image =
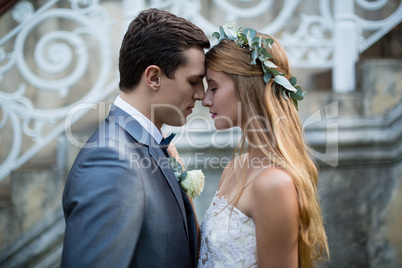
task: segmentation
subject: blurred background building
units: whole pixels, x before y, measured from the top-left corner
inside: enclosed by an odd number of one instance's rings
[[[320,172],[319,192],[329,241],[331,260],[327,267],[402,267],[402,103],[402,4],[400,0],[199,0],[0,0],[0,267],[59,267],[64,231],[64,220],[61,208],[61,197],[68,172],[80,148],[107,115],[109,107],[119,93],[117,61],[121,40],[128,24],[140,10],[153,7],[167,10],[192,21],[203,29],[209,37],[222,24],[233,21],[275,36],[285,47],[298,82],[307,93],[304,101],[299,104],[301,119]],[[198,103],[186,126],[180,128],[164,127],[164,132],[178,132],[175,142],[188,169],[202,169],[206,175],[206,186],[203,195],[195,199],[196,211],[200,222],[216,190],[222,168],[230,159],[240,136],[238,129],[217,132],[207,110]]]

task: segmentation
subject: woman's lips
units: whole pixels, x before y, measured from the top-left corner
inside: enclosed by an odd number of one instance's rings
[[[217,115],[217,113],[212,113],[212,118],[214,119]]]

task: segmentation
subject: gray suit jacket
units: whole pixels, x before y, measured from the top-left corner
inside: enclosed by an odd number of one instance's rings
[[[140,124],[124,111],[113,105],[109,115],[80,151],[70,171],[63,194],[63,206],[66,224],[62,262],[62,267],[193,267],[196,263],[196,231],[194,213],[187,197],[179,185],[164,153],[152,137]]]

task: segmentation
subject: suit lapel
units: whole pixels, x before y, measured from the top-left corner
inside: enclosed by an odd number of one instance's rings
[[[160,167],[168,182],[170,187],[172,190],[175,196],[181,211],[184,221],[185,228],[187,237],[188,237],[188,226],[186,212],[184,204],[183,197],[180,191],[180,187],[177,181],[173,171],[168,160],[165,155],[163,151],[160,147],[155,147],[157,148],[150,146],[152,147],[149,147],[150,154],[154,159],[157,163],[159,167]]]
[[[108,118],[109,121],[113,121],[118,124],[124,129],[138,142],[145,145],[149,148],[149,153],[158,165],[159,166],[173,193],[179,206],[183,219],[185,227],[187,238],[189,238],[188,230],[188,226],[186,212],[183,199],[180,188],[169,162],[160,146],[156,142],[148,132],[142,127],[140,123],[131,116],[118,107],[114,105],[112,105]]]
[[[189,228],[188,229],[190,239],[190,248],[192,256],[193,262],[194,267],[196,267],[197,259],[196,260],[197,244],[197,234],[195,218],[194,211],[190,202],[186,194],[182,188],[180,187],[184,202],[187,213],[187,220]]]

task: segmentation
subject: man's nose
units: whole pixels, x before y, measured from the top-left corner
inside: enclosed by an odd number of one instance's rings
[[[205,95],[204,91],[204,87],[203,83],[200,83],[197,87],[193,96],[194,99],[197,100],[201,101],[203,100]]]

